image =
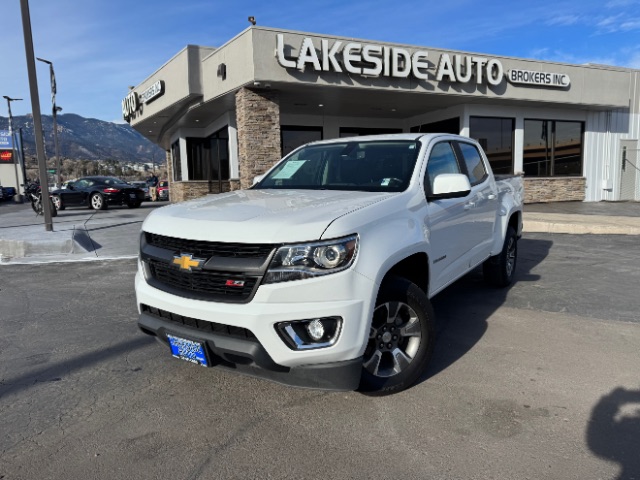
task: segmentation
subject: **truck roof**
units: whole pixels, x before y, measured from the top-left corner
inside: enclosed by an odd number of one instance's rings
[[[315,145],[324,144],[341,143],[345,141],[357,141],[394,140],[417,140],[422,138],[427,141],[431,140],[431,138],[442,136],[448,136],[461,137],[460,135],[445,133],[400,133],[396,134],[371,135],[348,137],[344,137],[332,139],[315,141],[310,143]],[[470,139],[467,137],[463,137],[461,138]]]

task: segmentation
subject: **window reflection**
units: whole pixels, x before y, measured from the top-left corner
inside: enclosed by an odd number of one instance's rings
[[[509,174],[513,173],[513,143],[514,119],[510,118],[480,117],[470,117],[470,137],[478,141],[483,148],[486,154],[494,173],[499,174]]]
[[[427,165],[427,174],[430,190],[433,191],[433,183],[436,177],[441,174],[456,173],[460,173],[460,168],[452,148],[449,142],[442,142],[435,145],[432,150]]]
[[[228,128],[225,127],[206,138],[194,138],[190,137],[186,139],[187,145],[187,160],[189,180],[206,180],[218,182],[229,179],[230,170],[229,165],[228,140]]]
[[[582,172],[582,142],[583,122],[578,122],[543,120],[525,120],[523,163],[525,176],[580,176]]]
[[[322,140],[323,136],[323,132],[322,127],[294,126],[281,126],[281,141],[282,157],[287,155],[297,148],[307,143],[315,141]]]

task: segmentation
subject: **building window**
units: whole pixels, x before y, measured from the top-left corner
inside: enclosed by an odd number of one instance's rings
[[[307,126],[281,126],[281,148],[282,156],[287,155],[297,148],[309,142],[321,140],[323,139],[323,127]]]
[[[229,167],[228,128],[225,127],[206,138],[187,138],[187,160],[189,180],[204,180],[221,182],[229,179],[230,171]]]
[[[182,181],[181,162],[180,149],[179,140],[176,140],[171,146],[172,169],[173,173],[173,181]]]
[[[339,137],[344,138],[356,136],[376,135],[391,134],[402,133],[402,129],[392,128],[371,128],[349,127],[341,127],[339,131]]]
[[[437,133],[460,134],[460,122],[459,117],[455,117],[437,122],[433,122],[411,127],[410,130],[411,133]]]
[[[514,169],[513,166],[513,156],[514,130],[515,120],[511,118],[483,117],[472,116],[470,119],[470,137],[478,141],[484,150],[494,173],[499,174],[512,174]]]
[[[534,177],[553,176],[582,176],[582,161],[584,122],[559,121],[547,120],[525,120],[524,137],[523,167],[525,175]]]

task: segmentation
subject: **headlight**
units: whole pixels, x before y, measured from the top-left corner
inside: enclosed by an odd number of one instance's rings
[[[267,284],[317,277],[345,270],[351,266],[357,253],[358,245],[358,235],[352,235],[344,238],[314,243],[284,246],[279,248],[271,262],[263,282]]]

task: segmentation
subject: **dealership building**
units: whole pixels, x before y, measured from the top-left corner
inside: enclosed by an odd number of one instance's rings
[[[172,201],[249,187],[253,179],[299,145],[315,140],[383,133],[418,132],[456,133],[477,139],[484,148],[495,173],[524,175],[527,202],[569,201],[640,200],[640,174],[637,161],[640,130],[640,79],[638,70],[602,65],[574,65],[339,37],[252,26],[219,48],[188,45],[127,94],[122,103],[123,117],[140,133],[166,150]]]

